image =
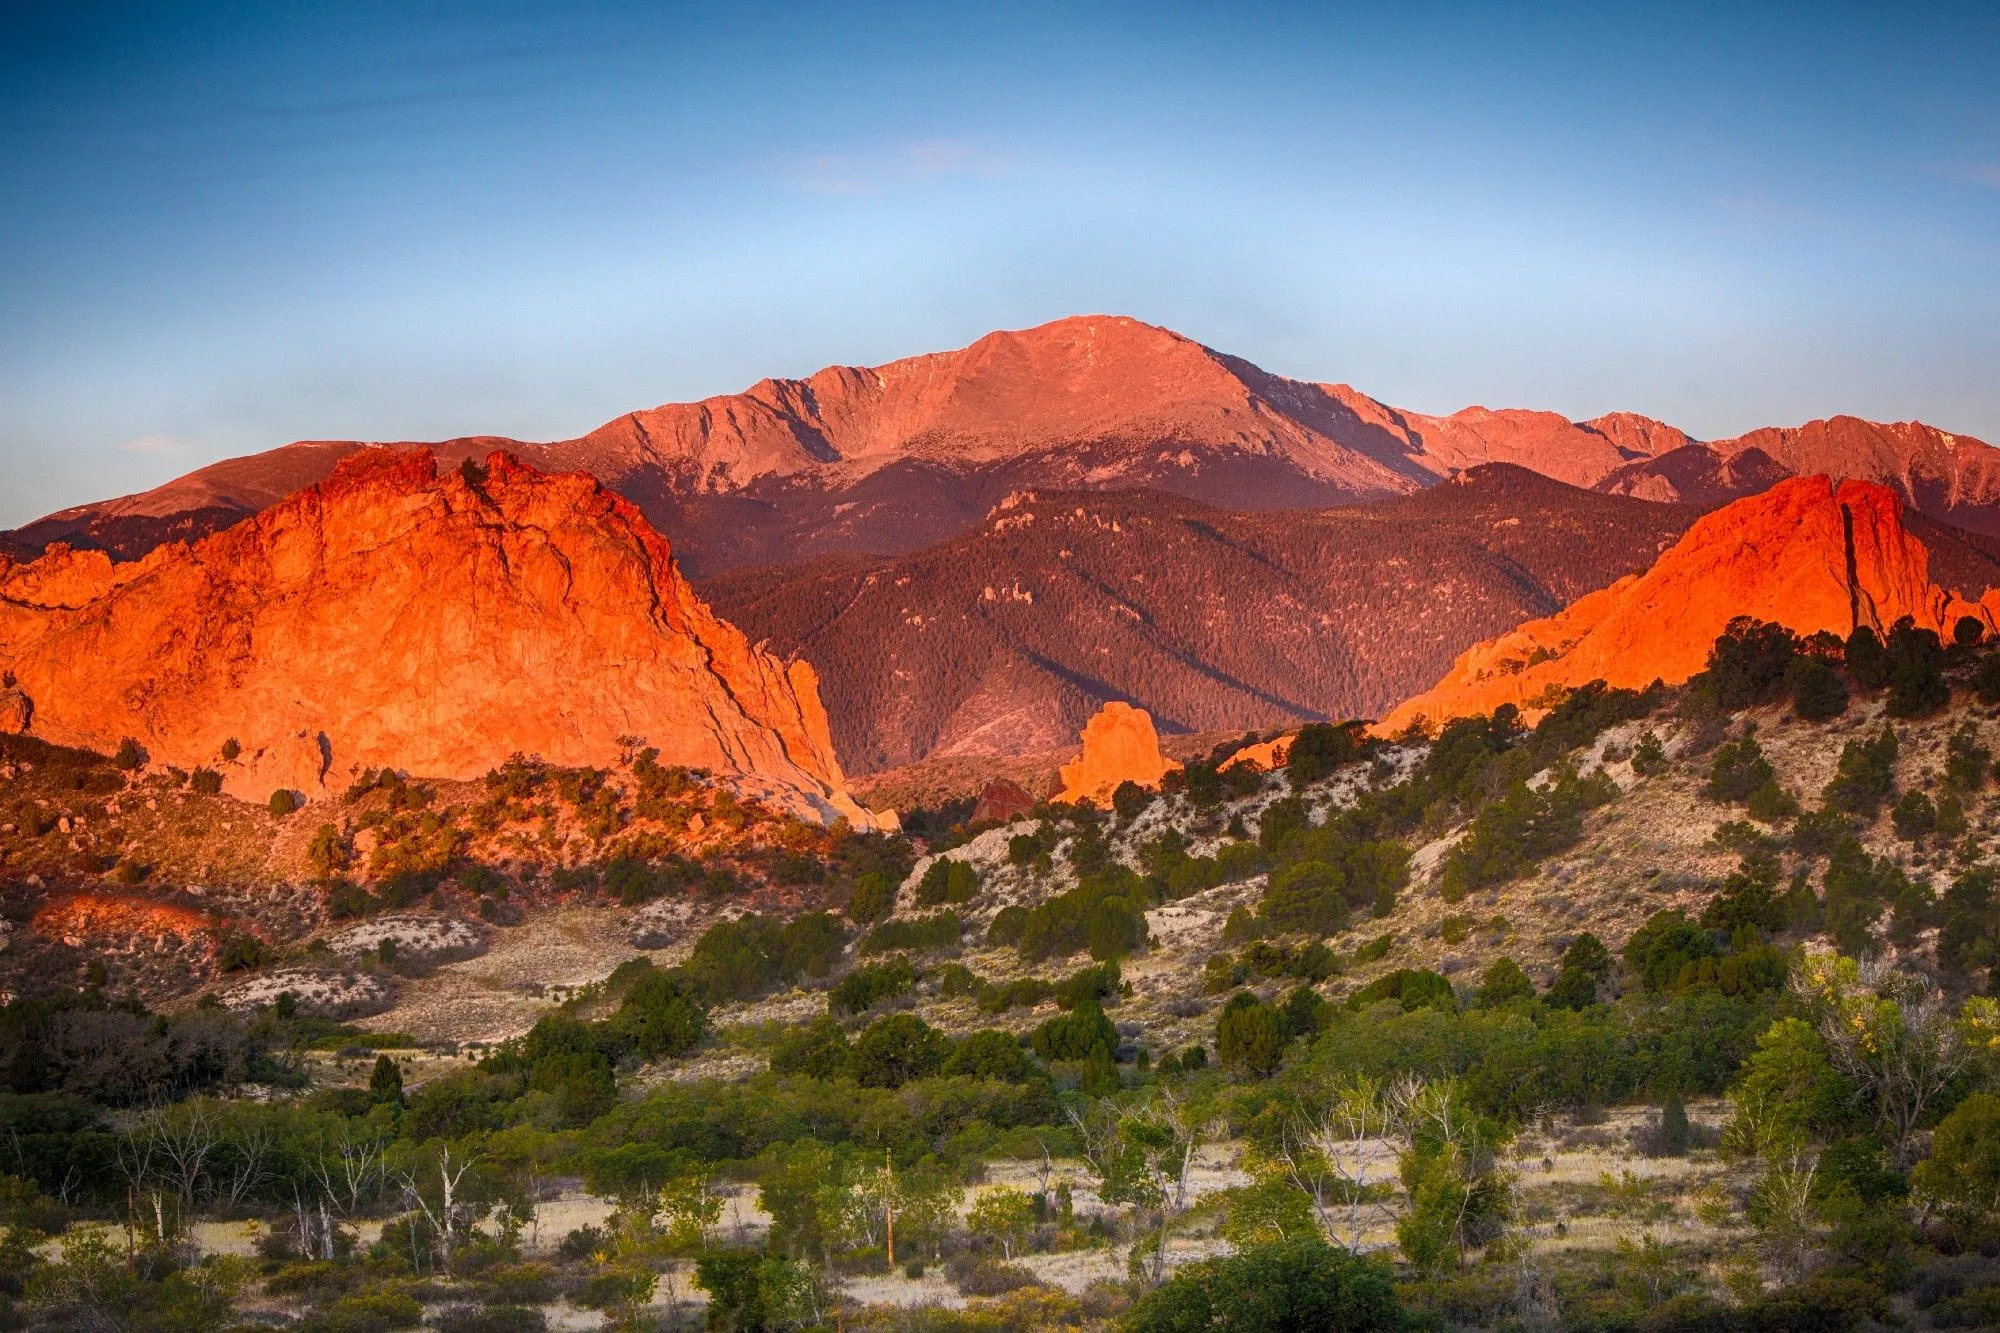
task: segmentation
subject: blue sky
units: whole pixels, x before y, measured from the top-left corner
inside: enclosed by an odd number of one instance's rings
[[[1348,382],[1405,407],[1540,406],[1582,417],[1621,407],[1663,417],[1705,438],[1836,413],[1926,421],[2000,441],[2000,8],[1935,6],[1920,20],[1838,8],[871,5],[741,11],[719,6],[349,4],[137,7],[74,4],[0,18],[0,526],[152,484],[212,459],[303,438],[567,437],[632,408],[740,389],[757,379],[962,345],[984,332],[1084,312],[1123,313],[1166,325],[1288,375]]]

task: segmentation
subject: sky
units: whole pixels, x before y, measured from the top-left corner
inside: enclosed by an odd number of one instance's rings
[[[759,379],[961,346],[984,333],[1081,313],[1131,314],[1293,377],[1346,382],[1404,408],[1531,406],[1580,418],[1622,408],[1663,418],[1704,439],[1840,413],[1928,422],[2000,442],[2000,7],[1520,6],[868,4],[805,7],[588,3],[347,3],[0,8],[0,526],[158,483],[206,462],[303,438],[570,437],[634,408],[740,390]]]

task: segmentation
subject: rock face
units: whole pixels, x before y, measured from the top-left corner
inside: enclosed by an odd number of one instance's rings
[[[1780,623],[1803,635],[1825,630],[1844,637],[1860,624],[1883,631],[1904,615],[1944,635],[1965,614],[1994,627],[2000,589],[1973,603],[1932,583],[1927,548],[1904,527],[1902,501],[1880,484],[1797,477],[1703,517],[1650,569],[1580,599],[1563,611],[1466,650],[1436,687],[1399,705],[1376,728],[1393,735],[1419,718],[1434,723],[1512,703],[1526,708],[1561,691],[1599,678],[1616,687],[1641,688],[1657,679],[1679,684],[1704,668],[1712,642],[1739,614]]]
[[[1108,805],[1115,790],[1127,780],[1148,788],[1157,788],[1171,765],[1162,757],[1152,720],[1147,712],[1120,701],[1107,702],[1082,731],[1082,751],[1078,758],[1060,769],[1063,787],[1055,800],[1072,803],[1087,800],[1099,806]]]
[[[1272,772],[1286,763],[1296,735],[1287,735],[1268,741],[1244,746],[1227,756],[1218,766],[1219,771],[1239,766],[1246,766],[1260,772]]]
[[[230,791],[259,801],[281,786],[314,795],[343,787],[360,768],[383,766],[434,778],[472,778],[520,751],[566,766],[607,762],[627,735],[659,748],[662,762],[701,767],[798,813],[873,825],[847,795],[810,665],[778,661],[713,614],[680,577],[667,544],[632,506],[584,475],[546,475],[503,454],[440,475],[429,453],[370,449],[343,460],[330,478],[199,544],[161,546],[140,561],[114,565],[104,554],[53,549],[36,563],[0,568],[0,665],[34,701],[32,733],[52,741],[106,751],[133,736],[158,763],[219,768]],[[242,746],[234,763],[219,758],[228,739]]]

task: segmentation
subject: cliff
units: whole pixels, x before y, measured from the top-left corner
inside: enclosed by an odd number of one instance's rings
[[[231,792],[261,801],[279,787],[313,796],[342,788],[359,769],[381,766],[437,778],[472,778],[520,751],[563,766],[605,763],[629,736],[661,750],[661,762],[707,768],[745,792],[806,816],[875,822],[848,797],[810,664],[780,661],[713,614],[680,576],[667,543],[631,505],[584,474],[544,474],[503,453],[440,475],[431,453],[366,449],[341,461],[331,477],[200,543],[163,545],[135,563],[57,547],[30,565],[0,564],[0,665],[25,703],[6,712],[49,741],[108,752],[130,736],[159,764],[217,767]],[[221,757],[228,740],[241,746],[233,763]]]

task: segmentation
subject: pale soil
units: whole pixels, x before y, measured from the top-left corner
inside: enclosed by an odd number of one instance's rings
[[[491,1043],[521,1034],[572,990],[605,977],[620,963],[640,954],[625,941],[624,913],[615,908],[566,906],[530,914],[520,926],[494,930],[485,955],[444,965],[426,977],[402,982],[396,1008],[358,1023],[371,1031],[406,1032],[425,1042]]]

